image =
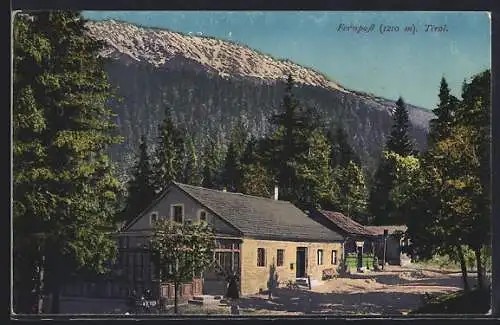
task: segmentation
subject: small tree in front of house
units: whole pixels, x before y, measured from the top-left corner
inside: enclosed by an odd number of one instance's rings
[[[178,311],[178,291],[179,287],[182,283],[192,281],[193,277],[198,276],[208,267],[213,263],[213,250],[215,247],[215,235],[213,231],[205,221],[188,224],[183,224],[168,220],[160,220],[155,223],[153,234],[151,241],[151,247],[155,266],[159,273],[160,281],[171,281],[174,285],[174,310],[177,315]]]

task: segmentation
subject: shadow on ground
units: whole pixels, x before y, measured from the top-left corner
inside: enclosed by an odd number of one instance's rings
[[[390,274],[396,272],[376,274],[375,272],[368,275],[358,274],[351,274],[348,278],[355,279],[371,279],[375,280],[379,284],[395,286],[416,286],[423,287],[427,286],[432,287],[443,287],[452,288],[463,289],[463,286],[461,276],[453,273],[440,273],[444,275],[447,274],[448,276],[431,278],[414,279],[412,280],[401,278],[394,274]],[[468,280],[469,284],[471,287],[475,285],[477,281],[475,277],[469,277]],[[453,276],[449,276],[449,275],[455,274]]]
[[[250,297],[240,299],[238,303],[239,307],[244,310],[260,310],[312,314],[324,313],[341,315],[354,314],[370,314],[401,315],[403,311],[419,307],[421,304],[421,295],[414,293],[380,292],[338,293],[319,293],[303,290],[294,290],[282,288],[274,290],[272,299],[270,300],[263,296]]]

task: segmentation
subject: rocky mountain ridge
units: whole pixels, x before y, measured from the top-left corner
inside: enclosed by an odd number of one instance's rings
[[[87,25],[92,36],[105,41],[110,47],[102,54],[107,57],[120,57],[127,56],[131,60],[148,63],[159,68],[163,67],[174,68],[179,65],[191,64],[196,65],[208,72],[215,73],[223,77],[243,77],[271,81],[280,79],[289,73],[293,73],[295,80],[300,83],[349,92],[339,84],[312,70],[301,66],[288,60],[277,60],[271,56],[260,53],[247,47],[231,42],[208,37],[188,35],[161,29],[140,27],[132,24],[110,20],[105,21],[91,21]]]
[[[327,124],[344,127],[355,150],[372,163],[380,152],[390,128],[395,102],[372,94],[345,88],[339,83],[312,69],[301,66],[289,60],[279,60],[239,44],[209,37],[183,34],[163,29],[140,27],[129,23],[107,20],[86,22],[89,34],[96,39],[104,41],[106,46],[101,55],[110,59],[107,68],[111,83],[118,88],[118,94],[124,97],[124,103],[116,106],[121,134],[126,138],[124,150],[130,152],[136,147],[140,134],[145,133],[152,137],[157,124],[163,118],[161,106],[169,105],[175,110],[175,119],[183,124],[188,132],[197,134],[201,139],[215,135],[223,142],[237,119],[243,117],[250,133],[262,137],[269,129],[268,118],[279,106],[283,94],[284,80],[287,74],[291,73],[297,83],[296,95],[304,105],[318,108]],[[431,111],[407,104],[412,125],[410,130],[419,149],[425,146],[428,121],[434,117]]]

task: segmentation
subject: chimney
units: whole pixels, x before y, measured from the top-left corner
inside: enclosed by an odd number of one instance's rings
[[[278,191],[278,187],[279,186],[275,185],[274,190],[274,200],[278,200],[279,193]]]

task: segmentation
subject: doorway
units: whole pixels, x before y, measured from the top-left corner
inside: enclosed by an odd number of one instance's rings
[[[296,258],[296,278],[303,278],[306,276],[307,258],[307,248],[305,247],[297,247]]]

